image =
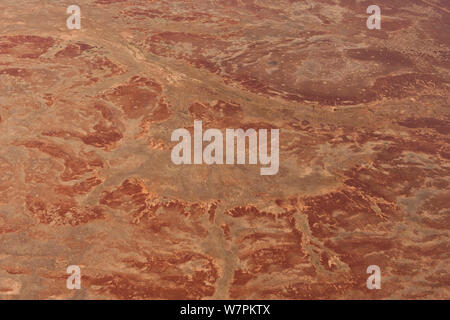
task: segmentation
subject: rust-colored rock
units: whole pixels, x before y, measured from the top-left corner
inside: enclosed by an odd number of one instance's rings
[[[221,0],[217,1],[171,0],[81,0],[82,30],[68,30],[65,24],[66,8],[55,2],[20,0],[0,3],[0,299],[450,299],[450,186],[450,12],[448,0],[378,1],[382,12],[381,30],[366,29],[366,2],[353,0],[302,1]],[[174,165],[171,161],[171,133],[178,128],[193,130],[193,120],[202,120],[204,128],[280,129],[280,166],[277,175],[262,177],[253,165]],[[81,267],[82,289],[70,291],[66,286],[68,265]],[[380,266],[382,289],[370,291],[366,285],[368,265]]]

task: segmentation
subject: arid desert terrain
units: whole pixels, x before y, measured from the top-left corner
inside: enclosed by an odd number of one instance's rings
[[[0,0],[0,299],[450,299],[450,0],[135,0]],[[180,127],[192,132],[194,120],[202,120],[202,128],[279,129],[279,171],[273,175],[261,175],[259,164],[211,165],[206,164],[176,165],[171,160],[172,132]],[[381,8],[381,29],[367,29],[367,6],[375,4]],[[81,29],[68,29],[66,7],[77,4],[81,10]],[[381,289],[367,288],[367,266],[381,267]],[[81,289],[70,290],[66,285],[71,264],[81,269]]]

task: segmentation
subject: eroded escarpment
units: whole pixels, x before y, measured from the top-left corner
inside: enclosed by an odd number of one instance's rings
[[[309,2],[287,1],[142,1],[114,0],[80,1],[83,17],[82,30],[69,30],[64,26],[65,10],[51,3],[36,3],[33,10],[21,0],[0,7],[0,143],[0,298],[203,299],[300,299],[449,298],[449,273],[448,266],[450,149],[448,4],[444,1],[385,1],[381,31],[366,29],[366,7],[362,2],[337,0]],[[172,131],[180,127],[192,131],[193,120],[202,120],[204,128],[280,129],[280,168],[276,175],[263,177],[256,166],[175,166],[170,159]],[[83,288],[72,292],[65,287],[67,265],[81,266]],[[382,271],[382,290],[367,290],[367,266],[378,265]]]

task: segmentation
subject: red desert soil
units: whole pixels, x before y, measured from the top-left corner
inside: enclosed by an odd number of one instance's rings
[[[381,30],[366,29],[368,2],[353,0],[201,0],[77,0],[82,16],[81,30],[66,29],[67,4],[56,1],[18,0],[0,2],[0,299],[104,298],[109,299],[450,299],[450,191],[450,2],[446,0],[378,0],[382,15]],[[200,165],[175,166],[170,159],[172,130],[192,127],[194,120],[202,120],[205,128],[280,128],[280,169],[277,175],[261,176],[257,165],[216,166]],[[66,289],[66,267],[77,264],[82,270],[82,290]],[[368,290],[366,267],[377,264],[382,271],[381,290]]]

